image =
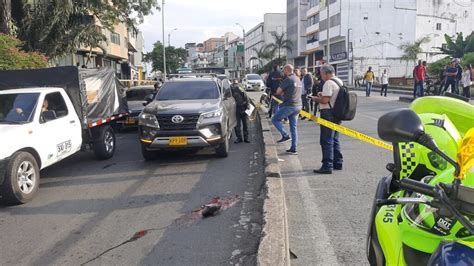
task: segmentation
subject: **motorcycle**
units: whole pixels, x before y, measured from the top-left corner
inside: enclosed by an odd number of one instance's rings
[[[474,130],[473,107],[461,101],[445,97],[426,97],[415,101],[409,109],[388,113],[379,119],[378,128],[379,136],[383,139],[394,143],[394,163],[388,163],[387,168],[393,175],[381,179],[378,185],[370,218],[367,242],[367,257],[371,265],[410,265],[427,264],[450,265],[448,260],[453,258],[471,265],[474,261],[474,227],[470,220],[474,217],[474,173],[468,171],[469,163],[474,165]],[[426,107],[426,102],[437,103],[434,107]],[[451,108],[446,108],[448,102]],[[458,158],[458,162],[451,159]]]

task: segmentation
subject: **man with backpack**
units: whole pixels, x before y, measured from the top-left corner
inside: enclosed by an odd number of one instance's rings
[[[324,82],[323,91],[318,93],[318,96],[313,96],[312,101],[319,102],[320,116],[321,118],[339,125],[342,120],[351,120],[354,118],[357,104],[357,96],[352,92],[348,92],[346,87],[343,86],[342,80],[335,76],[335,69],[330,65],[323,65],[321,68],[321,77]],[[339,133],[327,127],[320,125],[320,143],[322,150],[322,167],[313,171],[314,173],[321,174],[332,174],[332,170],[342,170],[343,166],[343,159],[339,139]]]

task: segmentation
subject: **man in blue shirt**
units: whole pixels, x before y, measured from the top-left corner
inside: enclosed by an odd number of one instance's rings
[[[298,77],[294,73],[294,68],[292,64],[288,64],[284,67],[283,71],[286,78],[282,82],[275,95],[283,97],[283,103],[281,104],[279,109],[272,118],[272,122],[283,137],[277,142],[280,143],[290,141],[290,136],[286,131],[282,123],[283,118],[288,118],[289,122],[291,138],[291,147],[286,152],[292,154],[297,154],[297,118],[301,108],[301,82]]]
[[[446,81],[445,86],[443,92],[446,92],[449,86],[450,88],[451,86],[451,92],[456,93],[457,89],[456,84],[457,86],[456,81],[457,73],[458,71],[454,64],[454,60],[453,62],[451,62],[449,66],[446,70]]]
[[[278,64],[273,66],[273,71],[271,72],[267,78],[266,85],[270,90],[269,95],[270,93],[270,97],[274,96],[280,99],[282,98],[278,96],[276,96],[276,92],[280,85],[282,81],[282,75],[278,68]],[[269,117],[271,118],[273,114],[277,112],[279,108],[279,104],[273,99],[271,99],[271,105],[269,113]]]

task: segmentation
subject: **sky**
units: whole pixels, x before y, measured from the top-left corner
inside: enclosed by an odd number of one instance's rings
[[[177,30],[171,33],[171,45],[177,47],[184,47],[184,43],[193,42],[200,43],[211,37],[221,37],[227,32],[232,32],[242,37],[242,29],[236,23],[242,24],[247,31],[262,22],[264,13],[286,13],[286,0],[165,0],[165,36],[166,44],[168,41],[168,33],[177,27]],[[150,51],[156,41],[162,41],[162,25],[161,12],[156,10],[151,15],[146,17],[144,23],[139,26],[145,38],[145,50]]]

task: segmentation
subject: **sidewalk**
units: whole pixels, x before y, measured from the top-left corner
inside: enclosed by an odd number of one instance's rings
[[[311,121],[304,121],[298,120],[299,138],[298,155],[287,155],[284,151],[288,148],[289,143],[277,145],[277,150],[288,210],[289,237],[290,249],[298,258],[291,261],[292,265],[316,265],[355,264],[360,265],[367,264],[365,253],[365,241],[370,210],[376,185],[379,178],[387,174],[385,168],[386,163],[392,159],[392,153],[348,137],[341,136],[341,143],[345,162],[343,171],[336,171],[331,175],[319,175],[312,173],[313,169],[319,168],[321,159],[321,149],[319,145],[319,126]],[[358,113],[354,120],[343,124],[373,137],[377,137],[376,130],[378,117],[390,110],[408,106],[398,101],[398,96],[381,97],[377,94],[367,99],[361,91],[359,95]],[[272,134],[274,139],[279,139],[280,135],[275,128],[271,127]]]

